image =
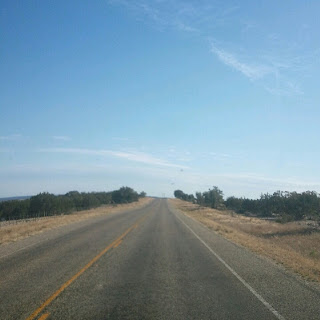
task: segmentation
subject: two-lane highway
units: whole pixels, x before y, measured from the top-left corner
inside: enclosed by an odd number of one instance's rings
[[[320,292],[310,287],[267,260],[258,257],[248,251],[233,244],[167,205],[167,201],[158,199],[141,209],[112,215],[80,227],[72,231],[0,258],[0,319],[200,319],[320,319]]]

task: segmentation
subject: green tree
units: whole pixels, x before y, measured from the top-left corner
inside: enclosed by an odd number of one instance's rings
[[[179,199],[184,200],[185,200],[185,193],[181,190],[175,190],[174,192],[174,196]]]
[[[204,203],[205,205],[216,209],[222,206],[224,201],[223,198],[223,192],[216,186],[214,186],[213,189],[209,189],[209,191],[204,192],[203,195],[204,199]]]
[[[139,197],[142,198],[146,197],[147,193],[146,195],[146,192],[142,191],[141,193],[140,191]]]

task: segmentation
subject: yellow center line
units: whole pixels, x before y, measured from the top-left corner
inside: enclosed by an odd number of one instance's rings
[[[43,320],[47,319],[50,314],[48,313],[44,314],[37,320]]]
[[[113,248],[117,248],[122,242],[122,240],[118,241],[113,247]]]
[[[112,248],[119,245],[122,241],[125,236],[131,231],[139,225],[146,217],[145,216],[141,218],[135,223],[135,224],[130,227],[121,235],[110,244],[95,257],[77,273],[60,287],[54,294],[50,297],[37,309],[25,320],[32,320],[41,312],[55,299],[73,282],[82,274],[89,268],[107,252]],[[42,319],[40,320],[46,319],[46,318],[49,314],[44,318],[41,318],[46,315],[44,314],[39,320]]]

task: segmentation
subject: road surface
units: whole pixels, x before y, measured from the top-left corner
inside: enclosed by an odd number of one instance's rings
[[[118,213],[81,223],[75,227],[49,231],[45,234],[33,237],[8,246],[0,246],[0,319],[96,319],[276,319],[320,319],[320,294],[318,288],[310,286],[273,263],[229,242],[202,225],[174,209],[163,199],[157,199],[143,208],[126,212]]]

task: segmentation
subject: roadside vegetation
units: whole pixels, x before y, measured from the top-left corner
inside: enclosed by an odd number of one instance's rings
[[[255,217],[250,217],[243,215],[237,214],[232,210],[219,210],[196,204],[178,199],[170,199],[172,205],[194,219],[197,220],[224,237],[233,242],[249,249],[260,255],[270,258],[276,262],[296,272],[301,275],[306,279],[320,282],[320,228],[315,221],[305,220],[295,221],[284,223],[280,223]]]
[[[259,199],[253,199],[230,197],[224,200],[222,191],[218,187],[203,192],[197,192],[195,196],[186,194],[180,190],[176,190],[174,194],[177,199],[170,200],[174,206],[193,218],[199,221],[231,241],[246,247],[255,252],[271,259],[291,269],[310,280],[320,281],[320,198],[318,193],[308,191],[300,193],[294,192],[284,192],[278,191],[272,194],[262,194]]]
[[[224,200],[223,193],[217,186],[204,192],[196,192],[195,196],[192,194],[189,195],[180,190],[176,190],[174,194],[176,198],[198,204],[204,206],[216,209],[226,209],[233,210],[234,212],[248,216],[254,216],[264,218],[273,218],[280,222],[284,222],[297,221],[305,219],[320,221],[320,195],[314,191],[306,191],[301,193],[284,191],[277,191],[272,194],[266,193],[261,195],[259,199],[250,199],[243,197],[240,198],[232,196]]]
[[[37,218],[15,220],[9,221],[4,221],[0,222],[0,245],[6,243],[12,242],[26,238],[32,235],[38,234],[46,231],[52,229],[67,225],[71,225],[82,221],[91,220],[106,215],[118,213],[125,211],[138,209],[146,205],[152,201],[152,198],[148,197],[139,197],[139,200],[130,203],[114,204],[108,204],[99,206],[99,207],[86,210],[76,211],[66,215],[59,215],[45,216]]]
[[[146,196],[145,192],[138,193],[131,188],[127,187],[123,187],[119,189],[109,192],[92,192],[88,193],[75,191],[71,191],[63,195],[56,195],[44,192],[25,200],[13,200],[0,202],[0,220],[4,221],[9,220],[15,220],[58,215],[65,214],[69,214],[75,211],[81,211],[96,208],[102,205],[115,204],[121,204],[134,202]]]

